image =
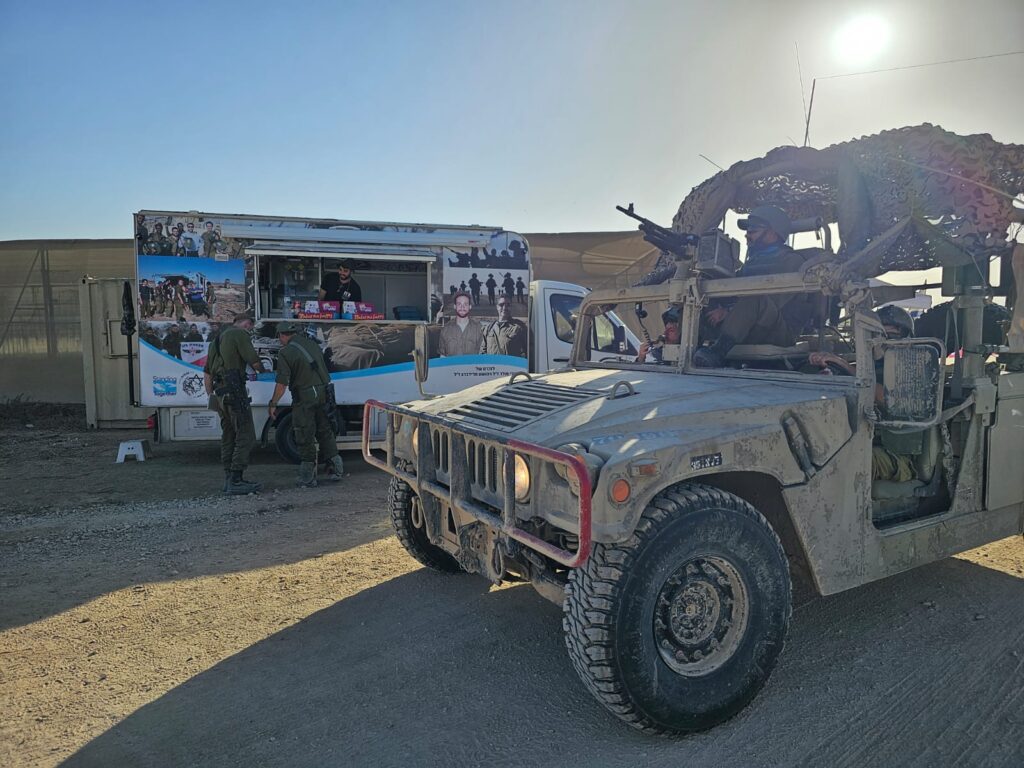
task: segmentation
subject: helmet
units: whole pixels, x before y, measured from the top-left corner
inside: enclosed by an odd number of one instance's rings
[[[894,305],[888,305],[877,310],[877,314],[883,325],[892,326],[898,328],[901,332],[900,337],[903,338],[914,335],[914,322],[912,316],[904,308]]]
[[[673,306],[663,312],[661,317],[663,324],[672,323],[678,324],[680,320],[680,311],[679,307]]]
[[[738,225],[740,229],[747,230],[750,226],[753,219],[756,223],[764,225],[771,229],[784,238],[791,234],[791,224],[788,215],[780,209],[774,206],[758,206],[751,211],[747,219],[739,220]]]
[[[287,333],[288,334],[296,333],[299,330],[295,324],[288,322],[277,323],[276,332],[278,335]]]

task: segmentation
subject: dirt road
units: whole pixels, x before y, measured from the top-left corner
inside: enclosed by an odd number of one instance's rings
[[[575,676],[562,645],[559,610],[523,586],[492,588],[476,577],[444,577],[419,568],[391,538],[384,508],[385,477],[351,457],[344,486],[301,491],[289,487],[294,471],[262,451],[253,472],[271,486],[262,496],[228,500],[206,492],[220,482],[215,446],[159,446],[146,464],[113,465],[118,434],[0,431],[0,764],[7,766],[324,766],[680,766],[831,765],[840,766],[1024,765],[1024,541],[1011,539],[854,591],[811,603],[795,613],[787,650],[766,689],[742,715],[710,732],[680,739],[646,737],[623,726],[593,701]]]

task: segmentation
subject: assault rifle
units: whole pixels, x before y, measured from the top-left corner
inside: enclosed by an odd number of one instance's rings
[[[687,258],[689,254],[684,249],[699,245],[700,240],[699,236],[688,233],[677,233],[635,213],[633,202],[628,207],[616,206],[617,210],[640,222],[638,229],[644,234],[644,239],[661,250],[672,254],[680,258]]]

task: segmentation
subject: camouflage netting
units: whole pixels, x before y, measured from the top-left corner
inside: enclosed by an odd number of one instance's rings
[[[755,160],[739,162],[693,189],[682,203],[672,225],[676,231],[700,233],[719,225],[728,209],[744,213],[759,205],[776,204],[794,219],[817,216],[836,223],[842,245],[839,254],[859,275],[870,276],[893,270],[912,270],[982,261],[1007,248],[1007,226],[1024,218],[1012,205],[1013,197],[1024,193],[1024,146],[1001,144],[987,135],[959,136],[936,126],[926,124],[888,131],[820,149],[782,146]]]

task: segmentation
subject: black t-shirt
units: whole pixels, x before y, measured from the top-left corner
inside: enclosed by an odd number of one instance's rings
[[[357,302],[362,301],[361,288],[354,278],[350,278],[347,284],[343,285],[337,272],[331,272],[326,275],[320,287],[325,292],[324,301],[352,301]]]

